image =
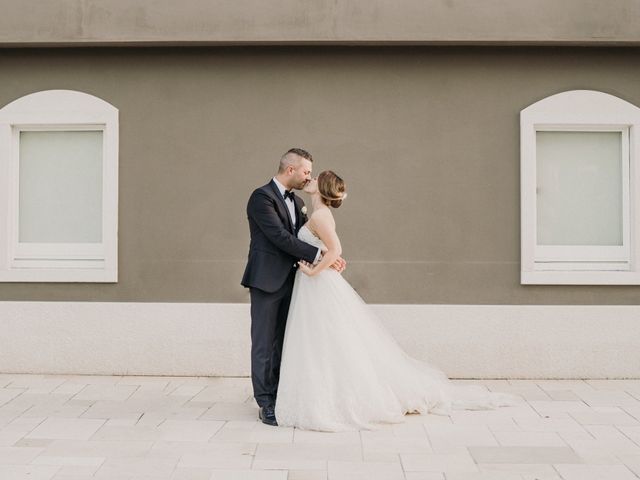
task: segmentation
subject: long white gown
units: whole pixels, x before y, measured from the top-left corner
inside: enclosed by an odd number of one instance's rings
[[[286,328],[275,413],[279,425],[319,431],[342,431],[358,429],[376,429],[383,423],[401,423],[406,413],[429,413],[447,415],[458,409],[489,409],[523,403],[523,398],[511,394],[488,391],[480,386],[454,385],[442,371],[427,363],[410,357],[403,351],[372,310],[341,275],[332,269],[326,269],[311,278],[299,270],[296,274]],[[297,234],[300,239],[315,246],[321,246],[322,242],[304,225]]]

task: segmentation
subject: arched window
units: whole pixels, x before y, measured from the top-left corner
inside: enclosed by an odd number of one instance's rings
[[[89,94],[66,90],[49,90],[26,95],[0,109],[0,282],[117,282],[118,165],[118,110],[107,102]]]
[[[556,94],[539,101],[521,111],[521,284],[640,284],[640,271],[638,263],[640,256],[640,204],[638,200],[640,183],[640,108],[612,95],[591,90],[576,90]]]

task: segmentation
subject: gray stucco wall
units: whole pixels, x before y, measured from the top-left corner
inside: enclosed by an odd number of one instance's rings
[[[640,45],[640,40],[640,0],[400,0],[244,0],[240,1],[218,0],[60,0],[51,3],[38,0],[0,0],[0,45],[146,45],[179,44],[307,44],[311,43],[334,44],[346,43],[351,44],[453,44],[484,43],[489,44]]]
[[[291,146],[303,146],[315,155],[314,172],[332,168],[346,179],[350,196],[335,214],[349,266],[345,276],[369,303],[529,304],[640,304],[639,286],[521,286],[519,282],[519,110],[542,98],[567,89],[600,89],[640,106],[639,49],[481,48],[309,48],[0,50],[0,105],[26,94],[56,88],[84,91],[110,102],[120,110],[119,279],[118,284],[0,284],[0,300],[162,301],[167,302],[248,302],[247,292],[239,285],[248,247],[248,229],[244,211],[249,192],[272,177],[280,154]]]

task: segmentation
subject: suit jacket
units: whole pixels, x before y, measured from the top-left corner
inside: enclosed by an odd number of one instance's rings
[[[302,259],[310,263],[314,261],[318,252],[318,248],[299,240],[296,235],[301,226],[307,221],[307,216],[300,211],[304,205],[303,200],[296,195],[294,203],[297,221],[294,229],[288,209],[275,183],[271,179],[269,183],[255,190],[250,197],[247,206],[247,213],[251,239],[248,260],[241,283],[244,287],[257,288],[271,294],[282,287],[292,269],[297,268],[297,261]]]

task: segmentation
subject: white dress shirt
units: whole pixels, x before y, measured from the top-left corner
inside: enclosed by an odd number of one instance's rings
[[[289,197],[284,200],[289,212],[293,227],[296,228],[296,222],[295,205],[293,199]],[[286,189],[274,176],[273,180],[277,187],[282,197],[284,198],[284,194]],[[313,263],[318,263],[321,257],[321,251],[319,250]]]
[[[294,230],[296,226],[296,222],[295,205],[293,199],[289,197],[284,201],[289,211],[290,216]],[[278,188],[281,195],[284,199],[284,194],[286,189],[274,176],[273,180]]]

